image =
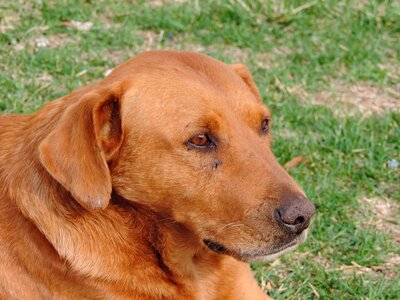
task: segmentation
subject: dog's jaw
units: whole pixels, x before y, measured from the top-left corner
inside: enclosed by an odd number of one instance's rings
[[[267,262],[273,260],[274,260],[284,254],[290,252],[295,249],[307,239],[308,229],[306,229],[292,242],[276,250],[276,252],[266,255],[260,255],[250,256],[244,257],[244,260],[249,263],[262,262]]]
[[[291,251],[295,249],[307,239],[308,229],[305,229],[299,236],[289,243],[276,249],[271,250],[269,254],[263,254],[259,255],[260,251],[255,251],[253,255],[253,253],[237,253],[236,251],[232,251],[217,243],[207,239],[203,240],[204,244],[212,251],[219,254],[224,254],[232,256],[244,262],[250,263],[261,262],[267,262],[275,259],[282,255]]]
[[[277,252],[272,254],[267,255],[255,256],[249,256],[244,258],[245,261],[249,263],[266,262],[273,260],[274,260],[282,255],[291,251],[297,248],[299,244],[297,243]]]

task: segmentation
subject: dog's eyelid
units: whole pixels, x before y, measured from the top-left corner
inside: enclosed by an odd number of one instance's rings
[[[206,151],[212,149],[216,148],[216,143],[214,138],[208,133],[201,133],[193,136],[188,140],[186,144],[190,147],[193,148]]]

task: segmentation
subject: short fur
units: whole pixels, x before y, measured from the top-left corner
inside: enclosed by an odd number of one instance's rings
[[[242,65],[228,65],[206,56],[189,52],[157,51],[141,54],[119,66],[106,78],[49,103],[32,115],[0,115],[0,299],[266,299],[253,278],[247,262],[275,256],[288,245],[293,246],[304,239],[281,228],[273,214],[286,198],[292,195],[303,195],[302,191],[289,175],[279,166],[270,150],[270,135],[260,132],[261,120],[270,116],[246,67]],[[216,147],[205,151],[194,148],[188,142],[192,136],[210,132],[216,140]],[[223,253],[216,253],[204,244],[208,239],[223,247]]]

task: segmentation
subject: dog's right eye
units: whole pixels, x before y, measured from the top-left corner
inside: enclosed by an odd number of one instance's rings
[[[209,136],[208,134],[204,133],[203,134],[199,134],[194,136],[188,141],[188,145],[195,148],[200,149],[205,149],[214,148],[215,146],[215,144]]]

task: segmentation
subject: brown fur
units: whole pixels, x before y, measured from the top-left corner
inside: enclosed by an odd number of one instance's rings
[[[259,128],[263,117],[270,118],[268,110],[263,106],[259,93],[246,67],[242,65],[227,65],[205,56],[188,52],[158,51],[141,54],[118,67],[106,78],[49,103],[36,113],[29,115],[5,115],[0,117],[0,291],[1,299],[267,299],[257,286],[246,262],[258,257],[270,255],[298,237],[281,228],[274,217],[274,212],[289,195],[304,195],[300,188],[278,164],[270,150],[269,135],[262,135]],[[212,132],[217,139],[217,148],[209,151],[195,149],[186,143],[193,135]],[[211,251],[203,242],[207,238],[225,246],[225,255]]]

